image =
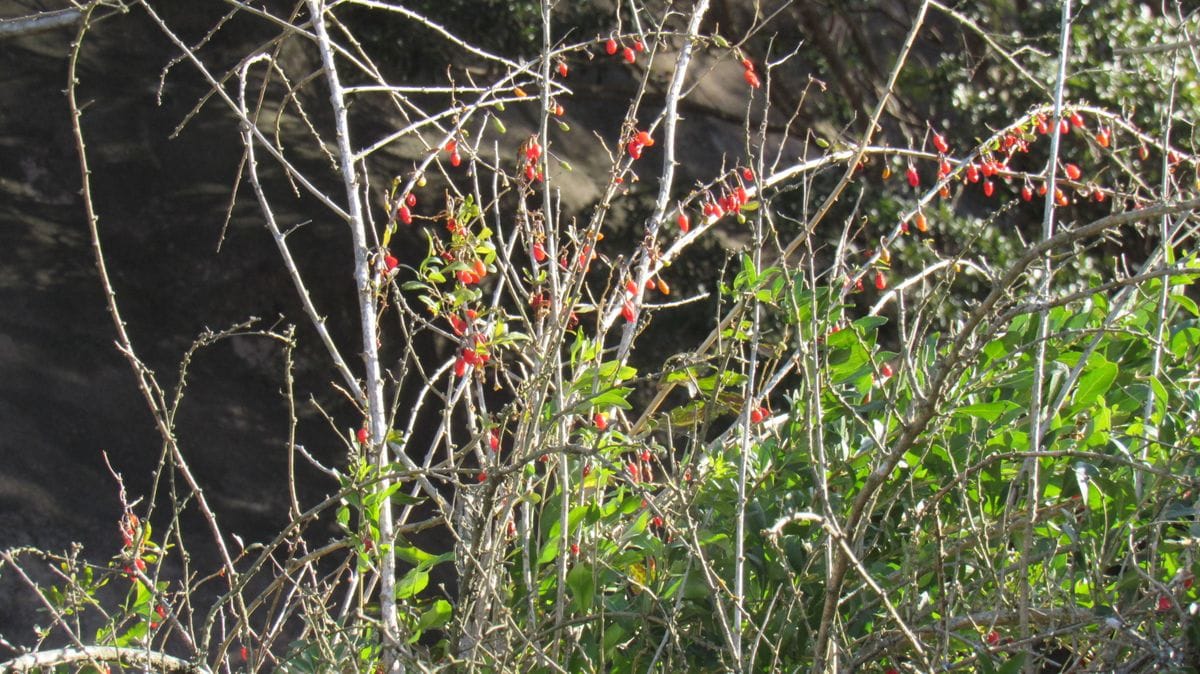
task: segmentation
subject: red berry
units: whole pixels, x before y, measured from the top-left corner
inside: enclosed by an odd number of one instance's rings
[[[631,279],[626,281],[625,286],[624,286],[627,292],[632,295],[635,295],[637,291],[637,286],[635,282]]]
[[[460,356],[460,357],[456,359],[455,366],[455,374],[457,377],[461,377],[465,374],[467,367],[467,363],[464,357]]]
[[[686,234],[689,231],[690,227],[689,219],[686,213],[680,212],[677,217],[677,223],[681,231]]]
[[[560,103],[555,103],[553,110],[553,115],[561,117],[565,112],[564,108]]]
[[[448,153],[452,154],[456,152],[457,143],[457,139],[450,139],[446,144],[444,149]]]
[[[1031,201],[1033,197],[1033,193],[1032,190],[1028,184],[1027,184],[1022,187],[1020,194],[1023,200],[1027,202]]]
[[[977,183],[980,178],[980,171],[978,167],[974,164],[969,164],[966,170],[966,176],[969,182],[973,183]]]
[[[766,419],[769,414],[769,410],[764,406],[760,406],[750,411],[750,421],[755,424],[760,423]]]
[[[640,457],[643,462],[650,462],[652,458],[651,452],[647,449],[643,449],[640,454]]]
[[[629,47],[625,47],[622,53],[623,60],[627,63],[631,64],[635,62],[636,58],[635,51]]]
[[[932,140],[933,144],[939,153],[947,153],[949,149],[948,143],[943,135],[939,133],[934,133]]]
[[[651,526],[657,529],[661,529],[664,525],[663,517],[657,515],[652,518],[651,522]]]
[[[357,430],[356,438],[359,444],[364,445],[368,444],[369,440],[369,431],[365,428],[361,428]]]
[[[1110,146],[1111,136],[1109,129],[1102,126],[1096,135],[1096,142],[1103,148],[1107,148]]]
[[[630,301],[626,300],[623,304],[622,309],[622,317],[628,322],[634,322],[635,316],[634,307]]]
[[[397,214],[400,221],[407,225],[412,224],[412,217],[410,209],[407,205],[401,205],[398,209]]]
[[[1097,202],[1100,203],[1104,201],[1106,197],[1105,193],[1098,187],[1094,189],[1092,195],[1093,199]]]
[[[753,72],[755,69],[753,62],[747,58],[742,58],[740,62],[742,66],[745,70]]]
[[[755,72],[751,70],[744,70],[743,77],[745,81],[753,90],[761,87],[761,81]]]
[[[557,71],[560,76],[564,78],[568,76],[569,69],[566,63],[562,61],[559,61],[557,67]]]
[[[995,188],[992,180],[986,180],[983,185],[983,192],[986,197],[989,197],[993,196]]]
[[[877,290],[882,290],[886,289],[887,285],[887,281],[886,277],[881,270],[876,270],[874,280],[874,284]]]
[[[1059,131],[1060,135],[1065,135],[1070,131],[1070,127],[1069,123],[1067,119],[1061,119],[1059,123]]]
[[[928,227],[926,218],[922,212],[918,212],[914,219],[915,224],[918,230],[923,233],[928,231]]]
[[[1000,641],[1000,636],[997,631],[993,630],[988,633],[984,638],[985,642],[990,646],[997,646]]]
[[[464,320],[451,313],[448,317],[450,323],[453,331],[458,335],[463,335],[467,329],[467,324]]]
[[[1158,612],[1167,612],[1171,610],[1172,606],[1172,602],[1170,598],[1166,596],[1159,596],[1157,603],[1157,608],[1156,606]]]
[[[884,378],[888,378],[892,377],[894,373],[893,369],[887,362],[881,365],[880,371]]]
[[[1037,132],[1041,135],[1047,135],[1049,132],[1049,125],[1047,121],[1043,116],[1039,115],[1037,119],[1037,123],[1036,128]]]
[[[247,662],[249,658],[249,652],[247,646],[241,646],[239,651],[242,662]]]
[[[918,173],[914,166],[910,164],[907,169],[906,176],[907,180],[911,187],[916,188],[920,186],[920,178]]]
[[[996,175],[999,169],[998,163],[991,159],[987,159],[981,163],[981,172],[986,177],[992,177]]]
[[[1139,158],[1144,161],[1149,158],[1149,151],[1145,145],[1141,145],[1138,150]]]
[[[1170,150],[1167,155],[1168,163],[1172,165],[1178,164],[1181,160],[1180,156],[1175,150]]]
[[[1078,180],[1081,176],[1081,170],[1076,164],[1069,163],[1064,166],[1065,173],[1070,180]]]
[[[487,275],[487,270],[486,266],[482,260],[476,259],[473,264],[473,270],[475,277],[482,278]]]
[[[952,169],[950,162],[944,159],[939,162],[938,177],[939,179],[949,175]]]
[[[500,446],[500,440],[499,431],[496,429],[491,429],[489,433],[489,448],[493,451],[497,451]]]
[[[605,50],[608,55],[612,55],[616,54],[618,47],[616,40],[610,37],[605,44]]]
[[[753,183],[755,178],[753,171],[747,167],[742,169],[742,176],[743,180],[749,183]]]
[[[542,242],[539,241],[534,243],[532,250],[533,256],[537,262],[544,262],[547,258],[547,253]]]
[[[479,483],[483,483],[487,481],[488,476],[486,471],[481,471],[478,473],[477,480]]]
[[[631,157],[636,160],[641,158],[643,149],[644,146],[635,140],[633,140],[628,143],[627,149]]]
[[[389,254],[384,257],[384,263],[386,272],[390,272],[395,269],[398,265],[398,260],[393,256]]]
[[[635,142],[648,147],[652,146],[656,143],[650,133],[646,131],[638,131],[634,138]]]
[[[531,163],[537,162],[542,153],[542,148],[536,140],[531,139],[526,147],[525,152],[526,159]]]
[[[576,543],[572,543],[570,547],[571,555],[577,557],[580,552],[580,546]]]
[[[461,158],[458,152],[454,151],[451,155],[450,160],[451,166],[456,167],[460,166],[461,162]]]
[[[1072,112],[1069,118],[1071,125],[1072,125],[1078,128],[1083,128],[1085,124],[1083,119],[1081,115],[1077,112]]]
[[[639,39],[634,42],[633,48],[634,46],[635,51],[639,52],[644,52],[645,46],[642,40]]]
[[[405,199],[405,204],[410,207],[414,207],[417,202],[417,198],[415,194],[409,193]]]

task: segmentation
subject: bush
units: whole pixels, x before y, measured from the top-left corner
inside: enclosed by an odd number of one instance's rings
[[[475,46],[406,8],[371,2],[371,11],[437,34],[462,61],[449,64],[445,83],[407,88],[373,68],[388,56],[359,50],[337,8],[311,0],[270,46],[304,51],[316,73],[258,51],[223,73],[173,33],[148,1],[137,4],[213,85],[245,141],[244,194],[253,195],[350,411],[332,411],[345,459],[328,468],[301,450],[292,416],[289,454],[336,479],[337,491],[318,503],[292,498],[288,525],[273,539],[235,547],[190,471],[173,430],[173,406],[123,330],[116,295],[104,276],[120,340],[169,450],[163,470],[180,488],[121,514],[124,550],[106,565],[21,549],[0,556],[13,571],[48,562],[60,570],[59,588],[31,588],[70,643],[11,663],[25,665],[296,672],[451,669],[473,671],[1067,671],[1185,670],[1197,664],[1195,558],[1200,342],[1196,288],[1194,155],[1168,127],[1150,131],[1110,103],[1016,89],[1030,57],[988,38],[997,74],[1029,108],[994,107],[988,121],[959,132],[938,121],[914,134],[905,113],[884,118],[888,95],[856,133],[801,135],[794,126],[821,86],[793,95],[773,85],[797,79],[791,45],[768,40],[777,15],[734,16],[737,34],[707,21],[704,1],[688,12],[648,4],[598,36],[559,32],[553,19],[517,41],[542,45],[531,62]],[[287,184],[345,223],[352,242],[360,340],[338,341],[312,297],[279,214]],[[684,108],[717,91],[741,107],[741,154],[685,167],[708,175],[689,186],[676,173],[702,127]],[[616,135],[575,127],[573,87],[616,68],[640,77]],[[169,580],[158,573],[176,556],[187,569],[178,513],[198,509],[222,563]],[[933,23],[979,37],[973,19],[928,2],[908,20],[915,40]],[[727,244],[726,266],[675,277],[697,242]],[[887,84],[930,76],[901,35]],[[73,70],[71,95],[93,238],[101,237],[86,180],[86,154]],[[589,181],[596,201],[574,213],[559,188]],[[1113,237],[1139,241],[1141,254],[1118,265]],[[168,535],[154,535],[145,508],[169,508]],[[261,331],[292,359],[294,331]],[[117,606],[96,599],[105,583],[129,589]],[[444,357],[431,363],[406,346],[435,342]],[[706,320],[704,334],[669,330],[670,321]],[[335,520],[339,537],[319,542],[312,525]],[[443,530],[444,549],[418,543],[418,532]],[[193,351],[250,328],[204,334]],[[273,112],[299,123],[273,136]],[[81,42],[103,2],[86,6]],[[1183,31],[1166,17],[1144,17],[1163,31]],[[1033,65],[1043,69],[1072,53],[1068,47]],[[80,615],[99,615],[100,629],[85,633]],[[220,588],[210,605],[196,598],[203,587]],[[396,128],[369,136],[382,117]]]

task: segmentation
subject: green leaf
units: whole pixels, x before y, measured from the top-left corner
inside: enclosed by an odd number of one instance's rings
[[[538,565],[544,565],[554,560],[558,554],[558,537],[555,537],[548,540],[546,544],[543,547],[537,562]]]
[[[1118,373],[1118,368],[1116,364],[1109,361],[1102,361],[1096,365],[1088,367],[1080,378],[1075,392],[1074,403],[1076,409],[1082,409],[1091,405],[1100,397],[1106,393],[1113,383]]]
[[[954,415],[970,417],[982,419],[990,423],[994,423],[998,418],[1006,413],[1014,410],[1021,409],[1021,406],[1009,400],[998,401],[985,403],[977,403],[964,406],[954,410]]]
[[[414,568],[398,581],[396,588],[396,599],[405,599],[413,597],[425,589],[429,581],[429,573],[419,568]]]
[[[452,616],[452,607],[450,603],[443,599],[438,599],[429,609],[422,613],[417,624],[417,630],[420,631],[439,628],[449,623]]]
[[[572,599],[576,609],[583,613],[587,612],[592,608],[595,597],[595,580],[591,565],[581,563],[574,566],[568,573],[566,580],[572,594]]]

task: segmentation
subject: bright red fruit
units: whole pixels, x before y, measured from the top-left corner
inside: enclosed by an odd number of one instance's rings
[[[537,262],[544,262],[547,258],[547,253],[542,242],[535,242],[532,249],[533,256]]]
[[[1099,203],[1104,201],[1106,197],[1105,193],[1099,188],[1094,188],[1092,196],[1095,201]]]
[[[557,66],[557,71],[560,76],[564,78],[568,76],[569,70],[568,65],[564,62],[560,61]]]
[[[639,39],[634,42],[634,47],[635,51],[639,52],[644,52],[645,48],[644,42]]]
[[[645,131],[638,131],[634,137],[634,141],[642,145],[649,147],[654,145],[655,141],[649,132]]]
[[[651,452],[647,449],[643,449],[640,454],[640,457],[643,462],[651,462],[652,458]]]
[[[986,197],[989,197],[993,196],[995,188],[992,180],[986,180],[983,185],[983,192]]]
[[[1149,158],[1149,151],[1145,145],[1140,145],[1138,152],[1139,158],[1144,161]]]
[[[660,529],[664,526],[664,522],[662,516],[654,516],[651,521],[651,526],[655,528]]]
[[[750,419],[752,423],[756,424],[760,423],[767,418],[769,411],[765,406],[760,406],[750,411]]]
[[[892,377],[894,373],[893,369],[887,362],[881,365],[880,371],[884,378],[888,378]]]
[[[636,160],[641,158],[644,145],[633,140],[628,143],[627,149],[631,157]]]
[[[368,444],[369,438],[369,431],[365,428],[360,428],[357,432],[356,436],[358,443],[364,445]]]
[[[761,87],[761,81],[755,72],[751,70],[744,70],[743,77],[745,81],[753,90]]]
[[[478,483],[483,483],[487,481],[488,477],[486,471],[480,471],[477,477]]]
[[[690,224],[689,219],[686,213],[680,212],[677,217],[677,223],[681,231],[686,234],[690,228]]]
[[[1110,146],[1111,138],[1111,134],[1108,128],[1101,127],[1096,136],[1096,142],[1103,148],[1107,148]]]
[[[635,282],[631,279],[626,281],[625,285],[625,289],[630,295],[635,295],[637,291],[637,286]]]
[[[1039,116],[1037,119],[1036,131],[1041,135],[1047,135],[1049,132],[1049,125],[1047,121],[1044,116]]]
[[[499,431],[496,429],[491,429],[489,433],[489,448],[493,451],[497,451],[500,446],[500,440]]]
[[[1059,123],[1059,131],[1060,135],[1066,135],[1070,130],[1070,125],[1067,119],[1061,119]]]
[[[570,548],[572,556],[578,556],[580,552],[580,546],[576,543],[572,543]]]
[[[414,207],[417,202],[417,198],[415,194],[409,193],[405,198],[405,204],[410,207]]]
[[[446,144],[444,149],[448,153],[452,154],[456,152],[457,140],[451,138]]]
[[[914,166],[910,164],[907,169],[906,176],[907,180],[911,187],[916,188],[920,186],[920,178],[918,173]]]
[[[636,59],[636,55],[634,50],[629,47],[625,47],[622,54],[625,62],[630,64],[634,63]]]
[[[461,157],[457,151],[451,153],[450,162],[453,167],[458,167],[461,163]]]
[[[877,290],[882,290],[886,289],[887,285],[887,281],[886,277],[881,270],[875,271],[874,284]]]
[[[389,254],[384,257],[384,264],[386,272],[390,272],[395,269],[398,265],[398,260],[393,256]]]
[[[755,177],[753,171],[747,167],[742,169],[742,176],[743,180],[750,183],[754,182]]]
[[[1071,125],[1072,125],[1078,128],[1083,128],[1085,124],[1083,119],[1081,115],[1077,112],[1072,112],[1069,118]]]
[[[598,430],[602,431],[606,430],[608,424],[607,419],[605,414],[596,412],[593,417],[593,422],[595,426]]]
[[[618,45],[615,39],[609,38],[605,44],[605,50],[608,55],[615,55],[618,49]]]
[[[990,646],[997,646],[1000,641],[1000,636],[997,631],[993,630],[988,633],[984,638],[985,642]]]
[[[1072,180],[1079,180],[1082,174],[1080,169],[1076,164],[1068,163],[1063,167],[1068,178]]]
[[[633,322],[635,318],[634,306],[628,300],[623,303],[622,310],[622,317],[628,322]]]
[[[939,153],[947,153],[949,149],[948,143],[943,135],[939,133],[934,133],[932,140],[933,144]]]
[[[407,225],[412,223],[412,217],[411,212],[408,206],[403,204],[397,209],[397,214],[400,221]]]
[[[1023,200],[1027,202],[1031,201],[1033,197],[1033,193],[1031,187],[1027,184],[1022,187],[1020,194]]]
[[[973,183],[977,183],[980,178],[980,171],[978,167],[974,164],[969,164],[966,170],[966,176],[969,182]]]
[[[1166,596],[1159,596],[1156,607],[1159,612],[1167,612],[1171,610],[1172,606],[1172,602],[1170,598]]]

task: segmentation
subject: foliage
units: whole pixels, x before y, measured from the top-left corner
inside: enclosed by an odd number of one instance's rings
[[[298,31],[322,63],[321,87],[286,97],[310,131],[276,141],[261,132],[274,78],[305,79],[263,53],[225,73],[246,149],[245,176],[351,410],[320,411],[344,428],[345,461],[316,468],[337,479],[337,492],[318,504],[293,502],[285,531],[232,553],[178,446],[172,422],[193,352],[250,327],[206,334],[184,358],[174,403],[139,363],[105,276],[119,337],[163,434],[173,509],[168,536],[152,539],[149,518],[122,512],[123,553],[103,568],[59,558],[63,587],[40,592],[55,623],[83,641],[76,613],[99,610],[105,621],[89,645],[181,653],[198,664],[291,672],[438,669],[474,671],[1032,671],[1056,657],[1080,671],[1186,669],[1200,657],[1195,616],[1200,317],[1195,298],[1195,156],[1170,131],[1128,109],[1123,96],[1164,96],[1131,61],[1111,80],[1081,67],[1064,102],[1013,73],[1024,59],[1044,80],[1062,57],[1043,34],[1020,37],[1043,48],[1033,57],[993,41],[982,77],[1007,87],[996,97],[955,84],[958,124],[929,119],[918,133],[906,114],[844,132],[801,134],[777,121],[806,114],[809,94],[777,99],[771,85],[790,77],[784,46],[766,41],[774,15],[756,15],[736,34],[706,23],[703,9],[639,13],[610,34],[562,36],[519,2],[496,39],[542,50],[534,63],[512,63],[453,36],[446,43],[491,65],[487,79],[408,91],[386,80],[327,29],[342,9],[328,6]],[[275,177],[258,169],[268,159],[346,225],[353,238],[361,343],[342,344],[327,332],[275,212]],[[691,68],[741,104],[744,153],[692,169],[706,178],[686,186],[673,173],[688,127]],[[641,78],[616,135],[573,127],[562,110],[592,58]],[[187,562],[177,513],[195,502],[223,563],[175,581],[158,573],[171,558]],[[695,242],[720,237],[736,249],[705,280],[711,294],[673,276]],[[635,353],[649,323],[666,323],[692,303],[714,310],[704,329]],[[933,18],[976,38],[1007,2],[980,9],[977,19],[926,2],[909,22],[916,37]],[[1069,16],[1077,43],[1086,50],[1128,5]],[[582,169],[601,195],[581,213],[569,212],[556,188]],[[290,151],[315,139],[337,168],[308,174],[288,162]],[[894,80],[918,84],[946,71],[918,69],[902,37],[895,42]],[[438,360],[408,350],[389,367],[379,349],[429,339],[445,345]],[[360,130],[382,108],[403,131],[372,138]],[[110,610],[94,598],[103,583],[128,585],[125,602]],[[1119,265],[1105,237],[1138,240],[1140,255]],[[431,24],[404,9],[373,7],[414,32]],[[1179,27],[1141,12],[1127,35]],[[311,527],[323,515],[337,524],[335,541],[316,540]],[[284,350],[290,368],[293,333],[261,331]],[[209,606],[193,600],[199,588],[217,585],[221,596]],[[363,89],[337,75],[346,69],[382,85]],[[672,64],[665,79],[643,66],[651,56]],[[442,549],[417,540],[429,528],[444,532]],[[1043,29],[1056,30],[1049,7],[1035,2]],[[85,179],[88,215],[99,252],[99,232]],[[289,451],[302,454],[292,413]],[[170,37],[149,1],[137,4]],[[362,185],[388,185],[372,203]],[[613,223],[618,204],[638,219]]]

